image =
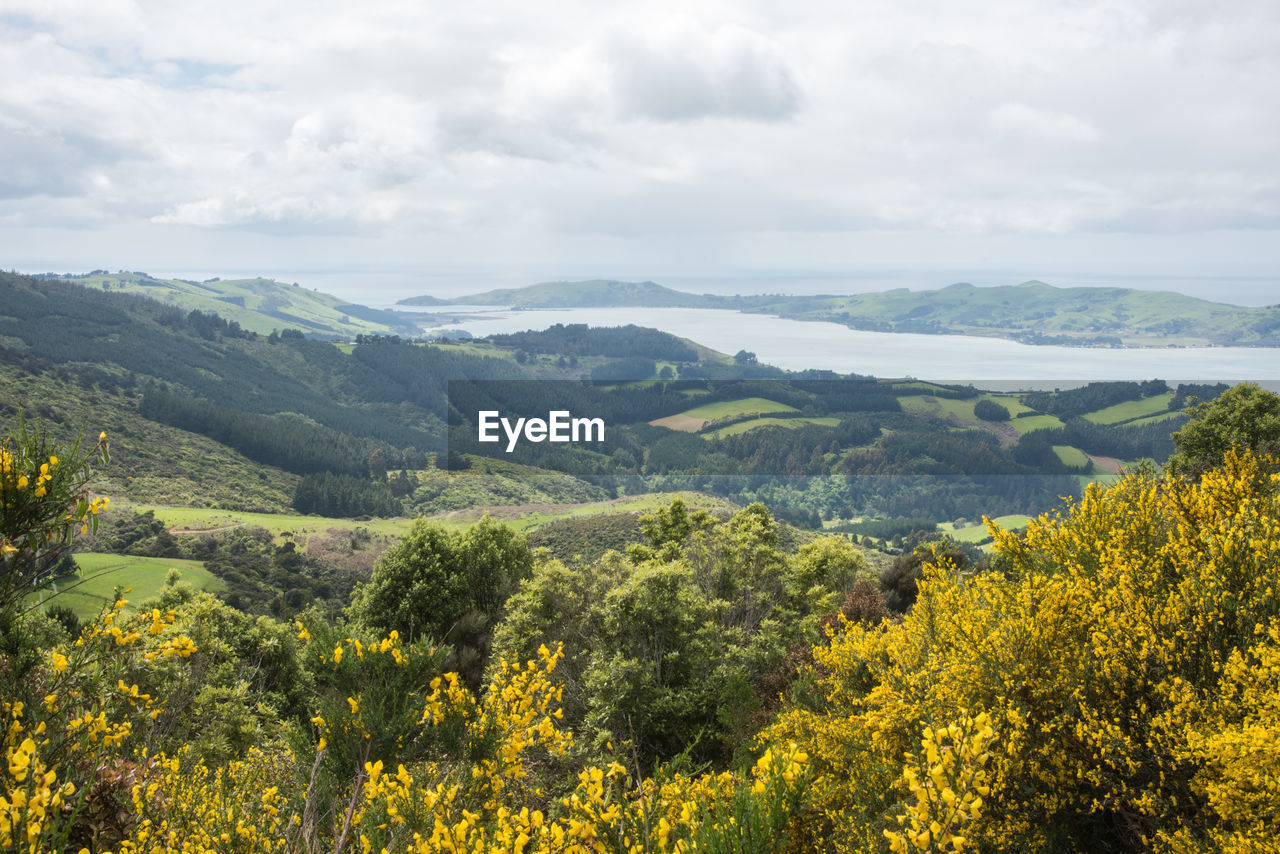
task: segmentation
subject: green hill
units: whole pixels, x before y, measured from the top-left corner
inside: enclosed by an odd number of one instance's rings
[[[160,279],[141,272],[95,272],[82,275],[45,274],[34,278],[60,280],[111,293],[128,293],[142,295],[187,311],[213,312],[245,329],[263,334],[286,328],[294,328],[315,336],[352,338],[360,334],[417,334],[418,329],[401,314],[348,303],[329,294],[264,278],[227,280],[211,279],[202,282],[180,279]]]
[[[509,306],[519,308],[643,307],[681,307],[692,308],[725,307],[725,298],[706,295],[696,295],[674,290],[650,281],[634,283],[611,280],[591,280],[574,282],[547,282],[514,289],[498,289],[445,301],[429,296],[416,297],[400,300],[398,304],[409,305],[436,306],[444,304]]]
[[[779,298],[743,298],[742,309],[806,320],[830,321],[861,329],[892,332],[958,333],[1012,338],[1030,343],[1146,345],[1152,346],[1221,344],[1280,346],[1280,306],[1253,308],[1212,302],[1177,293],[1101,287],[1058,288],[1037,280],[1015,286],[977,287],[963,282],[939,290],[911,291],[904,289],[856,295]]]
[[[633,283],[605,280],[574,282],[546,282],[521,288],[494,290],[448,301],[425,296],[400,301],[409,305],[473,304],[534,308],[639,307],[720,308],[775,315],[797,320],[834,322],[860,330],[936,334],[962,334],[1008,338],[1034,344],[1127,346],[1216,345],[1280,346],[1280,305],[1258,308],[1216,303],[1177,293],[1105,287],[1060,288],[1035,280],[1014,286],[982,287],[959,283],[937,290],[912,291],[904,288],[884,292],[841,295],[784,296],[776,295],[726,296],[690,294],[650,282]]]

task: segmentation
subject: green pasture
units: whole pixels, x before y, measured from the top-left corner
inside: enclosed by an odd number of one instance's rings
[[[82,620],[94,618],[105,605],[112,603],[115,588],[132,589],[125,597],[134,605],[159,594],[171,569],[177,569],[181,574],[181,580],[200,590],[218,591],[225,588],[225,583],[208,571],[200,561],[168,558],[157,558],[95,553],[81,553],[73,556],[80,569],[79,578],[62,579],[40,594],[44,605],[61,604],[70,607]]]
[[[731,425],[700,434],[709,439],[739,434],[759,428],[772,426],[792,428],[801,426],[805,424],[817,424],[825,426],[837,426],[840,422],[840,418],[825,416],[823,417],[808,417],[782,418],[766,417],[739,422]]]
[[[735,507],[729,502],[696,492],[681,491],[637,495],[613,500],[575,504],[549,505],[518,505],[502,507],[481,507],[450,512],[427,518],[447,525],[465,527],[475,523],[487,513],[516,531],[526,532],[559,520],[611,513],[649,513],[669,504],[676,498],[681,498],[689,509],[704,509],[710,511],[731,510]]]
[[[1064,465],[1075,467],[1083,467],[1090,466],[1092,462],[1091,458],[1083,451],[1073,446],[1063,445],[1054,445],[1053,450]]]
[[[981,400],[986,400],[1000,405],[1009,411],[1012,418],[1023,412],[1030,412],[1034,410],[1020,402],[1019,394],[985,393],[975,398],[964,400],[940,397],[910,395],[899,397],[899,401],[905,410],[922,414],[929,414],[941,417],[949,417],[962,422],[980,422],[974,413],[974,405]]]
[[[1174,395],[1173,391],[1137,400],[1126,401],[1083,415],[1086,420],[1098,424],[1114,424],[1144,417],[1168,413],[1168,409]]]
[[[957,528],[954,523],[950,522],[939,523],[938,530],[945,533],[958,542],[971,543],[978,543],[986,539],[989,535],[986,525],[980,521],[976,524],[971,524]],[[991,519],[1001,528],[1009,530],[1019,530],[1025,527],[1032,517],[1020,514],[1007,514]]]
[[[247,512],[208,508],[197,508],[144,504],[132,504],[131,509],[140,512],[152,511],[169,529],[177,529],[192,533],[209,533],[241,526],[259,526],[267,529],[280,541],[285,534],[302,534],[323,533],[335,528],[342,530],[367,529],[370,533],[397,537],[406,534],[412,526],[412,519],[377,519],[365,521],[343,518]]]
[[[1140,418],[1127,422],[1125,426],[1137,426],[1173,420],[1186,413],[1179,411],[1168,411]]]
[[[1039,429],[1056,429],[1064,426],[1062,421],[1055,416],[1042,414],[1018,418],[1012,418],[1008,423],[1014,427],[1021,435]]]
[[[727,418],[782,412],[794,412],[798,411],[795,407],[758,397],[752,397],[733,401],[724,401],[705,404],[686,411],[682,414],[691,418],[715,421]]]

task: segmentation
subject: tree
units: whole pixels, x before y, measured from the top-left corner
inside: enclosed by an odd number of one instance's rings
[[[757,364],[758,360],[755,353],[744,349],[737,352],[734,356],[735,363],[739,365],[753,365]]]
[[[1188,410],[1190,420],[1183,428],[1171,435],[1177,450],[1168,460],[1168,469],[1177,475],[1194,478],[1221,464],[1228,451],[1245,449],[1274,454],[1280,451],[1280,395],[1260,388],[1256,383],[1244,383],[1233,387],[1211,402],[1197,403]]]
[[[442,640],[462,618],[476,611],[492,624],[518,582],[530,574],[533,558],[524,537],[487,516],[462,535],[421,519],[407,536],[380,557],[368,583],[359,586],[353,596],[351,614],[360,623],[383,634],[395,629],[409,641],[423,635]]]
[[[994,422],[999,421],[1006,421],[1010,420],[1010,413],[1008,409],[1002,405],[993,401],[982,399],[977,402],[974,407],[974,415],[981,420]]]

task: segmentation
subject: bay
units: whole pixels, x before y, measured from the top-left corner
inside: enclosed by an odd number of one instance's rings
[[[1273,348],[1219,347],[1135,348],[1089,348],[1023,344],[1003,339],[968,336],[867,332],[825,322],[798,321],[766,315],[711,309],[639,308],[582,308],[547,310],[489,310],[463,321],[435,328],[463,329],[479,338],[490,334],[543,329],[555,324],[585,323],[594,326],[636,325],[656,328],[729,354],[745,349],[755,353],[760,362],[791,370],[823,369],[883,377],[912,377],[937,381],[986,383],[990,387],[1067,387],[1091,381],[1161,379],[1171,382],[1257,381],[1269,387],[1280,387],[1280,350]]]

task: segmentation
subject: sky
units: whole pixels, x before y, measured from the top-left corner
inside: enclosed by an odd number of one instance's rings
[[[125,0],[0,0],[0,266],[29,272],[131,269],[163,275],[261,274],[350,292],[381,287],[446,294],[558,278],[650,279],[707,290],[836,291],[974,283],[1142,283],[1248,304],[1280,303],[1280,4],[1270,0],[1067,0],[732,2],[524,3]]]

